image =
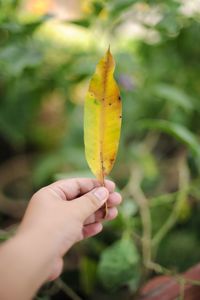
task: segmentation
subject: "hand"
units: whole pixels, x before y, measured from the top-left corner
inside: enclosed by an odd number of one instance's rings
[[[88,237],[94,236],[102,230],[102,223],[105,210],[102,206],[107,200],[108,209],[107,220],[111,220],[115,218],[118,212],[116,207],[121,201],[121,197],[119,193],[114,192],[115,185],[112,181],[106,180],[105,187],[101,187],[96,179],[71,179],[58,181],[48,186],[43,188],[34,194],[30,202],[24,218],[18,231],[17,235],[35,238],[37,243],[42,243],[45,239],[45,244],[48,249],[46,255],[51,257],[50,261],[53,261],[48,278],[52,280],[58,277],[62,271],[63,263],[63,256],[74,243]]]

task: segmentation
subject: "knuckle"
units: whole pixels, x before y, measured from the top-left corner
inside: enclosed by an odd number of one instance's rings
[[[31,199],[31,203],[36,203],[40,202],[40,197],[41,199],[40,194],[40,190],[35,193],[33,195]]]
[[[38,201],[38,199],[44,198],[41,196],[44,196],[46,194],[47,190],[47,189],[48,188],[44,187],[38,190],[38,191],[33,194],[32,198],[34,201]]]

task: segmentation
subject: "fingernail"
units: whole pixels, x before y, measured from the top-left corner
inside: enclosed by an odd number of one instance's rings
[[[94,195],[100,200],[104,200],[106,197],[108,193],[106,189],[107,188],[101,187],[99,188],[98,188],[94,191]]]
[[[97,223],[95,229],[97,233],[101,231],[102,231],[103,227],[104,226],[100,223]]]

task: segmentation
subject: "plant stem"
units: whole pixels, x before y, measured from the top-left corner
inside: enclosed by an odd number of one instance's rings
[[[143,263],[145,267],[146,269],[150,260],[151,262],[151,231],[152,233],[151,219],[148,202],[148,200],[144,194],[140,186],[142,178],[142,174],[139,168],[135,167],[134,167],[132,171],[131,177],[129,185],[129,189],[130,193],[134,199],[137,203],[139,207],[141,217],[143,232],[142,238],[141,238],[143,257]]]
[[[81,300],[83,299],[79,297],[74,291],[74,290],[69,287],[63,280],[59,278],[59,279],[56,280],[55,284],[69,297],[73,300]]]
[[[189,172],[186,164],[185,157],[182,156],[180,160],[179,173],[179,190],[180,190],[177,196],[177,200],[171,213],[167,220],[156,234],[153,239],[152,242],[154,249],[155,253],[157,249],[159,244],[164,237],[173,227],[176,223],[179,216],[180,208],[184,200],[185,202],[186,200],[189,189]]]
[[[159,274],[168,275],[166,276],[171,276],[179,283],[180,287],[180,300],[184,299],[184,295],[185,287],[186,284],[192,284],[190,285],[200,286],[200,281],[187,278],[183,277],[183,276],[176,273],[154,262],[149,262],[148,264],[148,268]]]

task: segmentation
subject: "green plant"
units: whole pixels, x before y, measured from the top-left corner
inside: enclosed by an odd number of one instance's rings
[[[199,261],[198,246],[200,241],[199,228],[200,173],[199,154],[200,111],[199,98],[200,93],[199,36],[200,23],[198,6],[192,9],[187,6],[187,2],[171,0],[164,1],[144,1],[88,0],[82,1],[80,17],[72,20],[55,22],[55,17],[43,16],[31,16],[23,17],[20,1],[0,1],[0,130],[1,150],[0,161],[9,160],[18,155],[29,157],[30,192],[56,178],[75,176],[89,176],[84,156],[82,120],[83,112],[83,99],[96,63],[109,44],[117,62],[116,75],[122,92],[123,108],[123,122],[119,154],[116,164],[111,174],[123,196],[124,202],[121,206],[118,219],[110,224],[105,224],[105,231],[96,239],[91,239],[73,249],[66,258],[66,269],[62,277],[63,282],[55,283],[52,289],[41,290],[41,299],[51,299],[53,294],[68,293],[72,299],[111,299],[130,298],[142,282],[147,281],[152,270],[161,273],[171,268],[181,271]],[[177,254],[174,248],[177,239],[188,257],[188,264],[184,264],[182,259],[174,259]],[[7,222],[16,222],[9,214],[5,214],[0,206],[0,217],[1,227],[5,229]],[[16,188],[13,193],[25,194],[24,180],[20,177],[15,184]],[[6,183],[0,186],[0,196],[13,186],[8,175]],[[0,179],[10,172],[0,167]],[[73,30],[73,36],[67,34],[68,30]],[[7,229],[0,234],[7,237]],[[128,246],[123,244],[128,236]],[[64,37],[59,39],[61,30]],[[131,257],[123,264],[125,258]],[[113,275],[111,283],[108,278]]]

